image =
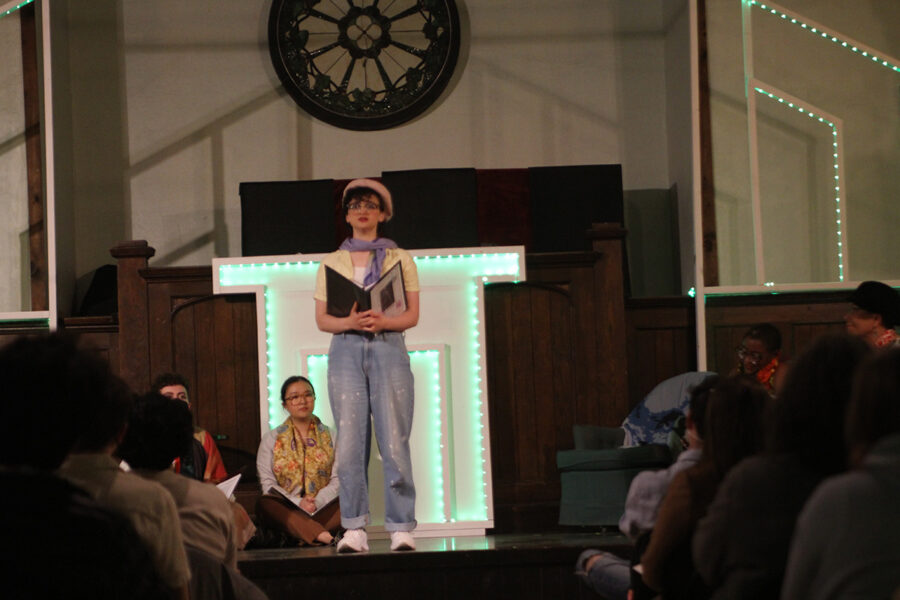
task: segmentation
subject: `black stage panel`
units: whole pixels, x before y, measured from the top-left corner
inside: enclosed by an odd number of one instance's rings
[[[395,207],[393,219],[385,226],[385,235],[393,239],[403,248],[412,249],[479,246],[478,227],[476,170],[471,168],[455,169],[434,169],[384,172],[380,180],[391,192]]]
[[[532,252],[590,251],[590,242],[584,233],[596,222],[624,223],[621,165],[587,165],[583,166],[544,167],[528,168],[532,209]]]
[[[242,256],[278,255],[283,254],[332,252],[337,246],[334,237],[335,207],[333,197],[333,179],[310,181],[242,182],[239,187],[241,202],[242,234],[241,238]]]

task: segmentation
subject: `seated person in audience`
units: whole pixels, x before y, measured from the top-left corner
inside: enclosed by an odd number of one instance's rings
[[[189,449],[175,459],[174,468],[176,473],[180,473],[197,480],[214,483],[218,483],[227,478],[227,472],[219,450],[211,434],[200,427],[193,426],[193,435]],[[171,399],[181,401],[191,408],[188,381],[182,376],[175,373],[166,373],[156,378],[150,390]],[[237,528],[237,549],[243,549],[257,530],[244,507],[232,498],[231,506]]]
[[[5,543],[5,553],[15,558],[0,561],[4,598],[36,598],[151,599],[168,597],[168,590],[153,565],[148,550],[126,518],[97,504],[86,492],[53,474],[77,440],[78,435],[93,414],[92,406],[109,394],[118,394],[124,389],[97,355],[77,348],[72,339],[59,334],[17,338],[0,349],[0,379],[3,383],[3,400],[0,404],[0,522],[0,537]]]
[[[782,341],[780,332],[776,327],[768,323],[761,323],[751,327],[745,334],[740,345],[737,350],[738,366],[732,374],[742,374],[755,377],[758,382],[764,386],[770,395],[775,396],[779,390],[787,372],[787,363],[782,360],[781,351]]]
[[[741,376],[721,380],[709,393],[706,416],[706,432],[701,459],[698,464],[678,473],[673,479],[659,509],[658,517],[640,564],[635,567],[648,587],[661,593],[663,599],[683,599],[697,600],[708,597],[708,591],[697,573],[691,557],[691,540],[698,521],[704,516],[720,482],[734,465],[762,449],[763,431],[763,418],[770,399],[765,389],[755,381]]]
[[[844,416],[849,399],[853,375],[868,349],[859,339],[841,334],[822,337],[798,357],[773,408],[766,452],[741,463],[727,475],[705,517],[699,524],[693,543],[693,557],[700,574],[714,592],[712,597],[726,599],[777,598],[781,585],[790,541],[797,516],[810,494],[822,479],[845,468],[843,437]]]
[[[869,345],[874,348],[900,347],[900,338],[895,329],[900,323],[900,295],[896,290],[879,281],[866,281],[859,285],[849,298],[851,309],[844,316],[847,332],[851,335],[861,338]]]
[[[114,455],[125,432],[132,402],[131,393],[126,389],[94,398],[91,408],[81,434],[57,473],[71,483],[83,489],[100,504],[127,517],[149,550],[154,565],[165,583],[179,597],[188,598],[188,582],[190,575],[176,505],[170,493],[158,483],[147,480],[133,473],[123,471]]]
[[[126,434],[118,453],[129,465],[134,473],[160,484],[170,492],[178,508],[181,528],[192,573],[191,585],[192,597],[221,597],[228,588],[241,598],[265,597],[256,586],[237,572],[238,535],[231,503],[220,489],[173,472],[173,461],[189,447],[193,438],[192,417],[186,403],[151,392],[137,400],[132,410]]]
[[[790,550],[781,598],[788,600],[811,598],[826,600],[841,598],[897,598],[900,591],[900,348],[894,348],[869,358],[860,369],[856,377],[848,411],[846,437],[853,469],[824,481],[812,494],[799,516]]]
[[[227,478],[226,469],[220,453],[213,437],[207,430],[195,426],[193,436],[197,443],[192,445],[191,450],[176,460],[176,472],[182,472],[196,479],[218,483]],[[178,373],[164,373],[156,378],[151,386],[151,390],[164,396],[184,402],[190,409],[191,405],[188,381]]]
[[[625,510],[619,522],[619,529],[639,546],[643,546],[643,539],[655,525],[660,504],[673,477],[679,472],[698,463],[702,454],[706,408],[709,391],[717,383],[717,378],[711,377],[691,390],[691,397],[687,414],[685,436],[686,449],[679,454],[675,462],[668,469],[643,471],[632,480],[625,503]],[[625,600],[631,584],[631,561],[610,553],[597,550],[585,550],[576,561],[576,573],[582,581],[602,597],[608,600]]]
[[[214,486],[205,484],[177,473],[172,469],[173,461],[190,446],[193,433],[192,418],[187,405],[155,393],[151,393],[136,400],[125,436],[117,454],[127,462],[133,472],[166,488],[172,496],[177,506],[185,545],[201,549],[232,568],[237,568],[236,554],[237,550],[235,524],[230,503],[223,492]]]
[[[256,511],[261,525],[283,529],[306,544],[330,544],[340,525],[340,512],[338,498],[339,487],[335,462],[335,449],[329,429],[313,413],[315,405],[315,392],[309,380],[301,376],[292,376],[285,381],[281,389],[282,405],[290,415],[285,422],[262,437],[257,456],[257,469],[263,495],[258,501]]]

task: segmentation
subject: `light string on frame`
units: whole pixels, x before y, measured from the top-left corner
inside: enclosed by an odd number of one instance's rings
[[[840,133],[837,124],[831,119],[813,110],[808,106],[803,106],[799,101],[785,97],[770,89],[766,89],[756,84],[753,89],[759,94],[826,126],[831,129],[832,144],[833,196],[834,200],[837,266],[838,281],[844,282],[844,242],[843,227],[844,217],[842,205],[842,187],[840,163]],[[770,282],[766,282],[767,287],[771,287]]]
[[[757,0],[746,0],[751,7],[757,8],[786,22],[796,26],[822,39],[829,41],[878,65],[889,69],[896,73],[900,73],[900,61],[866,46],[850,38],[819,24],[813,22],[809,19],[771,2],[761,2]]]

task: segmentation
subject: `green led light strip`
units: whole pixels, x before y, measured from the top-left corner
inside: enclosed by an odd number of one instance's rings
[[[470,313],[472,317],[472,323],[469,329],[472,339],[471,363],[473,396],[471,405],[473,410],[472,420],[479,425],[475,433],[475,446],[480,448],[484,447],[484,409],[481,394],[482,385],[481,370],[481,358],[482,360],[478,315],[479,295],[484,286],[473,284],[469,287]],[[486,505],[485,482],[486,477],[485,466],[486,460],[483,453],[480,457],[480,475],[476,481],[476,492],[478,499],[474,506],[482,508]],[[468,520],[479,520],[487,518],[485,514],[471,515]]]
[[[417,350],[409,352],[410,366],[417,379],[422,379],[429,394],[424,400],[417,395],[416,410],[418,420],[423,415],[433,417],[424,421],[428,426],[425,432],[426,448],[420,448],[416,450],[429,456],[428,466],[430,487],[421,489],[420,494],[432,494],[433,502],[419,502],[417,506],[420,521],[431,523],[446,522],[451,521],[451,515],[446,511],[445,498],[451,494],[451,490],[444,489],[450,484],[448,479],[445,483],[443,463],[445,451],[443,440],[444,421],[447,417],[442,406],[442,387],[440,361],[440,352],[436,350]],[[307,374],[317,390],[317,398],[328,403],[327,388],[327,376],[328,354],[312,354],[307,356]],[[273,426],[280,424],[280,419]]]
[[[753,89],[760,94],[825,125],[832,130],[834,195],[836,217],[835,218],[837,241],[838,273],[838,281],[844,281],[843,237],[841,198],[841,179],[839,161],[839,130],[834,122],[806,107],[802,106],[796,101],[784,98],[774,88],[766,89],[757,85]],[[773,286],[774,282],[767,282],[763,284],[769,287]]]
[[[265,275],[267,280],[288,278],[311,271],[316,272],[319,261],[294,261],[290,262],[223,264],[219,265],[219,285],[226,287],[258,284],[260,275]],[[500,254],[483,254],[415,256],[414,260],[418,268],[439,269],[443,267],[454,268],[468,264],[478,269],[483,276],[481,280],[486,281],[488,276],[497,275],[519,275],[518,258],[517,253],[504,253]]]
[[[409,339],[411,366],[415,361],[436,362],[431,366],[416,366],[416,394],[429,399],[428,403],[443,401],[446,405],[444,441],[449,447],[435,446],[430,435],[425,446],[426,482],[443,478],[440,497],[433,497],[420,508],[434,518],[420,522],[444,523],[451,527],[467,523],[481,523],[491,519],[490,450],[488,443],[483,328],[481,318],[484,284],[490,281],[518,281],[524,267],[522,249],[515,247],[513,252],[506,249],[465,254],[450,254],[446,251],[414,251],[421,289],[434,288],[444,304],[442,322],[453,326],[436,340],[424,338],[418,343]],[[300,256],[267,262],[214,259],[214,293],[257,293],[259,300],[260,353],[266,373],[261,375],[264,390],[268,397],[263,399],[264,422],[273,427],[284,418],[280,401],[280,387],[284,377],[304,370],[321,372],[328,359],[310,355],[305,361],[300,357],[309,342],[297,343],[296,315],[310,311],[309,299],[321,256]],[[418,358],[414,352],[438,342],[447,345],[449,352],[436,352],[444,358],[430,358],[430,350]],[[434,386],[426,389],[419,384],[432,378],[447,377],[446,381],[434,380]],[[307,332],[312,320],[310,315],[298,329]],[[321,349],[310,348],[318,355],[328,346],[323,338]],[[319,389],[327,385],[327,378],[313,383]],[[417,400],[417,419],[424,415]],[[437,460],[445,461],[439,469],[434,465]],[[421,319],[413,339],[424,324]],[[442,419],[434,419],[435,428]]]
[[[26,0],[12,7],[0,14],[0,18],[4,17],[10,14],[31,3],[35,0]]]
[[[28,326],[30,327],[35,326],[40,326],[49,328],[50,322],[50,318],[38,317],[33,318],[27,317],[22,317],[4,318],[0,317],[0,323],[11,326],[15,325]]]
[[[809,20],[776,4],[761,2],[757,0],[747,0],[750,6],[759,8],[768,14],[776,16],[787,22],[826,40],[836,44],[895,72],[900,73],[900,67],[897,60],[858,43],[853,40],[818,24],[814,24]]]

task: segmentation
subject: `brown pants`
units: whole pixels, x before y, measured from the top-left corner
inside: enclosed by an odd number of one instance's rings
[[[323,508],[314,515],[310,515],[284,499],[273,496],[264,495],[259,498],[256,507],[256,513],[261,522],[270,527],[276,527],[284,529],[291,535],[302,540],[308,544],[317,543],[316,539],[323,531],[336,532],[340,526],[341,519],[339,505],[336,501]]]

